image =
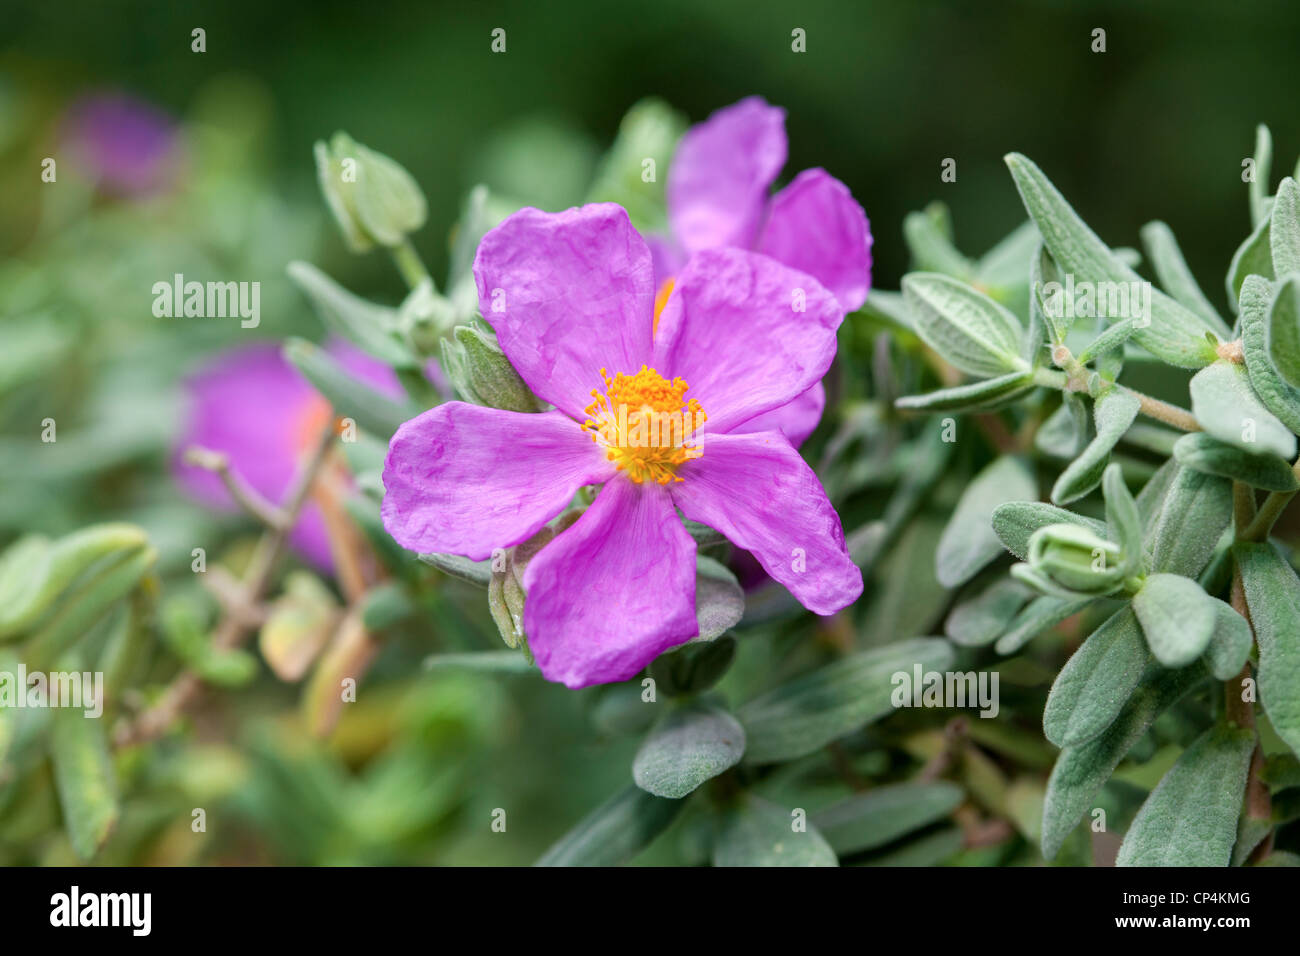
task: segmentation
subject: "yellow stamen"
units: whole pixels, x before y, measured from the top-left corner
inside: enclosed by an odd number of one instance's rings
[[[674,288],[674,279],[670,277],[662,283],[656,295],[654,306],[652,330],[652,336],[657,333],[657,329],[661,313],[665,307]]]
[[[658,371],[643,365],[640,371],[630,376],[622,373],[611,377],[605,368],[599,371],[605,386],[605,393],[592,389],[593,400],[585,409],[589,417],[581,427],[591,433],[592,440],[605,446],[607,458],[637,484],[649,480],[662,484],[684,480],[675,473],[678,465],[702,455],[703,451],[693,432],[708,419],[698,401],[684,398],[689,386],[680,377],[668,382]]]

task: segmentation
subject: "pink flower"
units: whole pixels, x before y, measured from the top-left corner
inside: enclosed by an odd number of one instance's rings
[[[674,157],[667,181],[668,218],[672,236],[650,238],[658,288],[671,288],[672,280],[690,254],[722,246],[756,250],[813,277],[836,296],[846,314],[862,307],[870,287],[872,239],[866,214],[845,185],[820,168],[806,169],[773,196],[769,191],[788,158],[784,111],[756,96],[719,110],[684,134]],[[815,428],[825,407],[825,393],[820,381],[788,405],[750,423],[747,430],[779,429],[798,447]]]
[[[453,402],[433,408],[398,428],[384,468],[383,523],[403,548],[457,554],[478,560],[529,538],[568,506],[583,486],[603,485],[593,504],[529,563],[525,576],[524,632],[544,677],[576,687],[631,678],[660,653],[695,637],[695,545],[676,512],[714,528],[755,555],[767,572],[814,612],[829,615],[853,602],[862,591],[862,576],[846,552],[841,524],[814,473],[779,431],[745,432],[744,426],[806,391],[823,376],[833,359],[843,308],[833,295],[807,276],[760,254],[729,248],[703,250],[686,263],[657,322],[651,252],[619,206],[599,203],[552,215],[528,208],[509,217],[481,241],[474,268],[481,306],[505,353],[534,393],[555,410],[528,415]],[[647,445],[636,437],[656,415],[680,423],[670,439]],[[791,308],[795,289],[803,289],[805,312]]]
[[[232,511],[236,506],[216,474],[182,462],[181,453],[192,444],[227,454],[232,470],[268,501],[281,504],[303,460],[332,415],[330,406],[282,355],[278,344],[261,343],[224,352],[209,362],[186,382],[190,399],[187,418],[173,462],[173,473],[190,494],[214,507]],[[326,518],[321,506],[335,503],[319,500],[326,493],[322,484],[317,497],[308,499],[288,542],[306,561],[327,572],[333,568]],[[404,394],[392,369],[350,346],[337,341],[328,347],[334,358],[354,376],[394,399]]]

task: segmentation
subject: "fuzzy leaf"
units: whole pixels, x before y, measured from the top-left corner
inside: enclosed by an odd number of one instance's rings
[[[1281,377],[1292,387],[1300,385],[1300,275],[1292,274],[1281,282],[1276,289],[1268,314],[1268,331],[1267,336],[1269,356]]]
[[[748,796],[724,814],[713,849],[713,865],[717,867],[838,866],[838,860],[834,851],[815,827],[809,824],[800,832],[793,827],[794,819],[789,811],[752,796]]]
[[[1089,228],[1037,166],[1020,154],[1012,153],[1005,158],[1027,211],[1038,226],[1045,245],[1062,272],[1074,274],[1076,282],[1142,282],[1141,278],[1127,265]],[[1209,328],[1196,314],[1159,290],[1152,290],[1150,323],[1134,331],[1134,338],[1143,348],[1167,362],[1185,368],[1199,368],[1214,360],[1215,353],[1203,334]]]
[[[1066,391],[1062,395],[1062,404],[1038,429],[1034,437],[1035,447],[1047,454],[1067,460],[1075,459],[1086,447],[1088,440],[1088,416],[1086,404],[1079,393]]]
[[[490,560],[476,561],[457,555],[434,553],[418,555],[419,560],[434,567],[448,575],[481,587],[488,587],[492,576]]]
[[[970,374],[987,378],[1028,371],[1029,367],[1021,356],[1023,329],[1014,315],[993,300],[960,281],[937,273],[912,273],[905,276],[902,283],[903,293],[918,333],[922,339],[952,365]]]
[[[1205,669],[1198,665],[1176,670],[1161,670],[1138,686],[1121,712],[1102,734],[1082,744],[1067,747],[1060,752],[1050,777],[1043,812],[1042,851],[1045,858],[1053,859],[1080,819],[1090,808],[1095,797],[1119,763],[1145,733],[1157,717],[1207,677]]]
[[[306,295],[326,328],[350,341],[364,351],[390,366],[401,368],[418,368],[420,364],[413,352],[397,335],[397,310],[375,304],[355,295],[310,263],[295,260],[287,266],[287,274]]]
[[[1047,739],[1060,747],[1080,744],[1098,736],[1114,722],[1142,677],[1149,655],[1133,610],[1126,606],[1115,613],[1091,634],[1065,664],[1052,687],[1044,710],[1043,725]]]
[[[1245,366],[1221,360],[1198,372],[1192,379],[1189,386],[1194,414],[1204,431],[1216,438],[1255,454],[1273,454],[1291,461],[1296,456],[1296,436],[1262,404],[1252,389]]]
[[[1140,808],[1123,841],[1116,860],[1116,866],[1227,866],[1231,859],[1246,780],[1246,773],[1255,744],[1253,732],[1221,726],[1210,729],[1183,753]]]
[[[1201,472],[1243,482],[1257,488],[1274,491],[1292,491],[1297,489],[1300,485],[1289,463],[1273,455],[1252,454],[1240,448],[1221,441],[1202,431],[1185,435],[1177,441],[1174,447],[1175,458],[1183,466]]]
[[[1229,300],[1233,305],[1238,307],[1241,289],[1247,277],[1251,275],[1257,275],[1269,281],[1274,279],[1272,264],[1270,229],[1270,221],[1266,216],[1236,250],[1231,260],[1226,279],[1226,284]]]
[[[56,784],[65,827],[76,855],[85,862],[91,860],[107,840],[119,817],[117,789],[103,721],[87,717],[79,708],[57,708],[53,716],[50,746]]]
[[[1106,506],[1108,537],[1119,545],[1123,558],[1125,574],[1132,574],[1139,570],[1143,561],[1143,528],[1136,502],[1124,481],[1122,471],[1118,464],[1111,464],[1103,475],[1103,490]]]
[[[696,597],[696,613],[699,632],[693,641],[710,641],[722,635],[740,621],[744,613],[744,594],[734,574],[722,564],[704,555],[697,555]]]
[[[301,372],[333,407],[334,414],[339,417],[351,417],[362,428],[382,438],[389,438],[403,422],[415,417],[419,410],[409,403],[395,402],[354,378],[331,356],[318,346],[301,339],[290,338],[284,348],[285,358]]]
[[[1068,503],[1086,495],[1100,484],[1112,450],[1137,417],[1141,402],[1132,393],[1116,388],[1103,395],[1094,404],[1094,417],[1097,434],[1080,455],[1061,474],[1052,489],[1051,500],[1058,505]]]
[[[1232,506],[1232,485],[1226,479],[1179,467],[1165,495],[1151,542],[1152,570],[1192,577],[1199,575],[1209,561],[1221,536],[1231,520]]]
[[[1285,177],[1280,183],[1271,208],[1270,217],[1270,249],[1274,275],[1280,279],[1294,273],[1300,273],[1300,188],[1293,177]]]
[[[1022,560],[1027,559],[1030,539],[1038,529],[1052,524],[1071,523],[1091,530],[1103,537],[1106,533],[1106,526],[1102,522],[1082,516],[1050,504],[1034,501],[1016,501],[1001,505],[994,510],[991,520],[992,527],[1004,546]]]
[[[1093,597],[1075,598],[1066,598],[1044,595],[1034,599],[1012,620],[1006,631],[997,641],[995,648],[997,653],[1005,656],[1015,653],[1029,641],[1084,609],[1094,601]]]
[[[1268,331],[1273,293],[1270,283],[1262,277],[1252,276],[1246,279],[1241,291],[1239,324],[1245,362],[1251,385],[1260,401],[1294,433],[1300,433],[1300,391],[1283,380],[1273,363],[1269,350]]]
[[[998,639],[1025,604],[1030,592],[1018,582],[1009,578],[1001,577],[977,594],[956,604],[945,621],[945,634],[955,643],[961,646],[984,646]]]
[[[813,815],[812,821],[837,854],[843,856],[881,847],[907,834],[941,820],[953,811],[965,799],[962,788],[950,782],[904,783],[877,787],[851,797]]]
[[[1296,754],[1300,756],[1300,581],[1295,572],[1269,543],[1252,544],[1242,543],[1234,546],[1234,555],[1240,567],[1247,602],[1259,650],[1258,681],[1259,699],[1275,731]]]
[[[1014,401],[1031,391],[1034,386],[1032,374],[1025,372],[1014,372],[1006,375],[922,394],[902,397],[896,400],[895,405],[901,409],[932,412],[986,410]]]
[[[1195,313],[1225,341],[1231,336],[1231,331],[1201,290],[1183,257],[1174,234],[1168,225],[1160,221],[1153,221],[1142,228],[1141,237],[1149,259],[1163,289],[1177,301]]]
[[[998,458],[979,472],[966,487],[939,541],[935,556],[936,578],[944,587],[953,588],[965,583],[1004,551],[991,525],[992,514],[999,505],[1037,495],[1037,483],[1032,472],[1022,459],[1009,455]]]
[[[673,799],[683,798],[705,782],[738,763],[745,749],[745,732],[733,716],[720,708],[705,704],[694,704],[673,711],[644,740],[633,763],[633,777],[638,787],[657,796]]]
[[[1198,658],[1206,649],[1216,626],[1218,615],[1214,602],[1194,580],[1174,574],[1157,573],[1149,576],[1133,599],[1132,605],[1153,655],[1166,667],[1181,668]]]
[[[550,848],[534,865],[539,866],[614,866],[630,859],[670,825],[684,805],[683,801],[667,800],[654,796],[632,785],[589,814]]]
[[[1206,665],[1216,679],[1227,681],[1237,676],[1248,660],[1253,641],[1249,623],[1227,603],[1213,598],[1216,612],[1216,625],[1204,655]]]
[[[847,656],[785,684],[745,704],[736,712],[748,739],[745,759],[749,764],[789,760],[809,753],[892,712],[893,675],[899,671],[910,673],[917,664],[924,670],[946,670],[953,661],[953,650],[946,640],[932,638],[915,638]]]

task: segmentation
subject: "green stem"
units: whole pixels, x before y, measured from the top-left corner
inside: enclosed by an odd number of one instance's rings
[[[1242,541],[1261,541],[1266,540],[1273,526],[1291,500],[1297,493],[1296,491],[1276,492],[1270,493],[1260,507],[1254,518],[1239,536]],[[1292,466],[1293,473],[1300,479],[1300,457]]]
[[[411,289],[415,288],[422,282],[427,280],[432,282],[431,276],[418,253],[409,238],[404,238],[401,244],[389,249],[397,268],[404,280]]]
[[[1102,389],[1116,387],[1139,399],[1141,414],[1188,432],[1201,430],[1199,423],[1190,411],[1147,395],[1131,388],[1103,378],[1101,382]],[[1033,373],[1036,384],[1063,391],[1087,391],[1080,376],[1070,375],[1062,371],[1040,368]]]

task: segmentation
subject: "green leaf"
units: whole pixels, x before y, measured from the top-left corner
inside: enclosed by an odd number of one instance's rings
[[[1172,480],[1163,500],[1150,545],[1152,570],[1190,577],[1198,576],[1209,561],[1221,536],[1232,519],[1232,484],[1223,478],[1180,467]]]
[[[729,635],[716,640],[693,640],[661,654],[649,665],[648,673],[662,692],[675,696],[697,694],[709,688],[724,676],[735,655],[736,641]]]
[[[884,846],[905,835],[928,826],[948,816],[963,800],[965,795],[961,787],[949,782],[919,782],[881,786],[855,795],[813,815],[812,822],[840,857]]]
[[[1063,667],[1052,687],[1044,710],[1043,725],[1046,738],[1059,747],[1081,744],[1102,734],[1116,719],[1140,681],[1150,656],[1133,610],[1126,605],[1109,618],[1089,636]]]
[[[697,555],[696,601],[696,613],[699,632],[692,642],[710,641],[720,636],[740,622],[745,610],[744,594],[734,574],[718,561],[703,555]]]
[[[1140,327],[1134,318],[1126,317],[1114,323],[1099,335],[1079,354],[1077,361],[1081,364],[1086,364],[1097,359],[1104,359],[1112,353],[1117,353],[1116,369],[1108,373],[1112,379],[1118,376],[1118,364],[1122,362],[1122,347]]]
[[[718,707],[702,703],[695,703],[671,712],[644,740],[634,760],[632,774],[638,787],[657,796],[672,799],[685,797],[706,781],[720,774],[740,761],[745,749],[745,731],[731,714]]]
[[[1052,489],[1051,500],[1058,505],[1068,503],[1086,495],[1100,484],[1111,451],[1135,420],[1140,410],[1140,400],[1130,392],[1116,388],[1109,391],[1096,400],[1093,411],[1097,434],[1079,456],[1061,474]]]
[[[1279,186],[1270,211],[1270,249],[1274,276],[1283,278],[1293,273],[1300,273],[1300,188],[1293,177],[1284,177]]]
[[[15,637],[40,622],[42,617],[78,578],[100,562],[111,557],[119,559],[141,551],[148,546],[148,535],[136,525],[115,522],[91,526],[62,537],[52,544],[43,537],[30,535],[18,540],[0,556],[0,640]]]
[[[1216,310],[1203,293],[1184,259],[1173,232],[1168,225],[1160,221],[1152,221],[1141,229],[1141,238],[1157,277],[1165,292],[1199,316],[1222,340],[1231,338],[1231,331]]]
[[[1038,227],[1046,247],[1062,272],[1074,274],[1076,282],[1142,282],[1141,278],[1109,249],[1083,221],[1037,166],[1020,154],[1012,153],[1005,158],[1027,211]],[[1204,337],[1207,326],[1196,314],[1158,290],[1152,290],[1150,324],[1135,330],[1134,339],[1144,348],[1165,361],[1183,368],[1200,368],[1215,359],[1214,349]]]
[[[1122,470],[1118,464],[1111,464],[1103,474],[1103,492],[1105,500],[1108,537],[1122,549],[1124,574],[1129,575],[1139,572],[1144,559],[1143,526],[1136,502],[1124,481]]]
[[[256,676],[258,669],[257,658],[242,649],[220,649],[214,645],[190,603],[183,600],[172,600],[164,607],[161,616],[161,631],[168,648],[206,682],[219,687],[237,687],[245,685]]]
[[[321,348],[302,339],[290,338],[284,348],[285,358],[300,371],[332,406],[336,416],[351,418],[362,428],[384,438],[390,437],[402,423],[416,416],[419,410],[408,403],[395,402],[354,378],[331,356]]]
[[[998,654],[1006,656],[1015,653],[1031,640],[1084,609],[1094,601],[1094,597],[1066,598],[1044,595],[1034,599],[1012,620],[1006,631],[997,641],[995,649]]]
[[[627,210],[633,225],[643,233],[660,229],[664,220],[664,186],[677,142],[687,127],[686,117],[659,98],[646,98],[635,103],[621,120],[615,140],[601,162],[587,197],[587,202],[616,202]],[[652,161],[654,166],[647,166],[647,160]]]
[[[964,847],[965,837],[961,828],[953,826],[923,835],[900,846],[863,861],[861,865],[876,867],[929,867],[941,865],[956,856]]]
[[[50,745],[56,785],[66,830],[76,855],[85,862],[91,860],[108,839],[119,818],[117,788],[103,721],[87,717],[79,708],[57,708],[53,714]]]
[[[896,408],[932,412],[985,410],[999,407],[1022,397],[1034,388],[1033,375],[1027,372],[1016,372],[1010,374],[922,394],[902,397],[895,401]]]
[[[956,279],[934,273],[912,273],[905,276],[902,283],[904,297],[921,338],[952,365],[970,374],[985,378],[1001,376],[1011,372],[1026,372],[1030,367],[1020,355],[1024,331],[1015,316],[993,300]]]
[[[1249,276],[1241,289],[1239,324],[1245,363],[1251,384],[1260,401],[1294,433],[1300,433],[1300,391],[1283,380],[1274,365],[1270,354],[1268,330],[1273,293],[1270,283],[1261,276]]]
[[[1030,260],[1030,303],[1031,321],[1036,320],[1043,325],[1052,344],[1059,345],[1064,343],[1073,318],[1072,313],[1068,318],[1064,309],[1051,308],[1046,301],[1045,288],[1052,283],[1061,284],[1061,277],[1056,262],[1041,241]]]
[[[1206,665],[1216,679],[1225,681],[1237,677],[1248,660],[1253,641],[1250,623],[1228,604],[1218,599],[1213,599],[1216,612],[1216,624],[1209,644],[1204,655]]]
[[[903,235],[911,255],[914,269],[918,271],[940,273],[957,278],[963,282],[971,282],[975,271],[972,262],[959,252],[939,224],[940,219],[946,220],[946,210],[942,213],[935,212],[936,202],[927,211],[907,213],[903,223]]]
[[[453,361],[455,371],[448,370],[448,378],[466,400],[489,407],[518,412],[538,412],[537,400],[504,354],[491,330],[481,324],[456,326],[452,333],[459,352]],[[444,343],[444,357],[452,347],[450,343]]]
[[[1174,456],[1181,465],[1196,471],[1240,481],[1255,487],[1273,491],[1295,491],[1300,485],[1290,464],[1282,459],[1272,455],[1253,454],[1219,440],[1202,431],[1185,435],[1174,445]]]
[[[395,368],[419,368],[419,361],[398,333],[397,313],[395,309],[377,305],[355,295],[335,282],[331,277],[307,262],[293,261],[286,267],[288,275],[310,300],[325,327],[350,341],[372,356]]]
[[[953,588],[965,583],[1004,551],[991,525],[992,512],[1000,505],[1037,494],[1037,483],[1033,474],[1023,459],[1008,455],[996,459],[974,476],[963,493],[940,539],[935,556],[936,578],[944,587]]]
[[[1116,866],[1227,866],[1231,859],[1250,759],[1255,745],[1254,732],[1221,726],[1210,729],[1185,751],[1140,808],[1123,841],[1116,860]]]
[[[1266,216],[1235,252],[1231,260],[1226,280],[1229,302],[1239,307],[1240,292],[1248,276],[1257,275],[1269,281],[1274,279],[1272,260],[1270,229],[1270,221]]]
[[[481,587],[488,587],[492,576],[490,560],[476,561],[456,555],[433,553],[418,555],[418,559],[453,577]]]
[[[1149,576],[1133,599],[1132,606],[1141,625],[1152,654],[1167,668],[1181,668],[1200,657],[1209,644],[1218,619],[1218,613],[1213,599],[1209,597],[1195,580],[1173,574],[1157,573]]]
[[[955,643],[961,646],[982,646],[992,643],[1002,634],[1024,605],[1030,593],[1023,585],[1011,578],[1000,577],[972,597],[959,601],[949,614],[945,622],[945,634]]]
[[[651,795],[633,784],[619,793],[586,817],[556,843],[536,862],[535,866],[613,866],[625,862],[641,850],[670,825],[685,804],[681,801],[664,799]]]
[[[1274,366],[1283,379],[1293,387],[1300,385],[1300,275],[1292,274],[1282,281],[1277,288],[1268,313],[1268,354]]]
[[[1018,501],[1001,505],[993,511],[991,522],[994,531],[1005,547],[1023,561],[1028,557],[1030,537],[1038,530],[1046,525],[1068,523],[1091,530],[1101,537],[1106,535],[1106,527],[1102,522],[1079,515],[1054,505],[1035,501]]]
[[[1254,174],[1248,185],[1250,211],[1252,226],[1257,226],[1266,221],[1269,213],[1269,204],[1268,185],[1271,178],[1271,167],[1273,151],[1273,144],[1270,130],[1263,124],[1259,124],[1256,130],[1255,149],[1253,158]]]
[[[1204,431],[1216,438],[1255,454],[1273,454],[1289,460],[1296,456],[1296,436],[1261,403],[1251,387],[1247,372],[1243,365],[1220,360],[1194,375],[1189,386],[1194,414]]]
[[[1207,675],[1203,666],[1194,666],[1175,670],[1160,670],[1139,685],[1121,712],[1103,733],[1084,743],[1063,748],[1050,776],[1044,807],[1042,849],[1045,859],[1053,859],[1118,764],[1146,732],[1157,717],[1188,692],[1203,681]]]
[[[718,867],[769,867],[838,866],[838,860],[830,846],[814,826],[806,823],[802,831],[794,829],[795,817],[791,812],[750,795],[724,814],[713,849],[713,866]]]
[[[1088,441],[1088,415],[1086,403],[1078,392],[1062,392],[1062,404],[1040,426],[1034,436],[1035,447],[1047,454],[1067,460],[1074,459],[1083,451]]]
[[[433,654],[424,659],[423,666],[427,671],[446,670],[473,672],[515,674],[538,673],[536,668],[521,652],[514,650]]]
[[[1270,544],[1238,543],[1233,550],[1241,572],[1248,606],[1259,650],[1258,681],[1259,699],[1275,731],[1296,754],[1300,755],[1300,581],[1293,570]]]
[[[946,640],[933,638],[914,638],[844,657],[746,703],[736,713],[746,732],[748,742],[745,758],[748,763],[766,763],[793,759],[812,752],[870,722],[892,713],[893,675],[900,672],[911,674],[918,664],[924,670],[947,670],[953,662],[953,650]]]

